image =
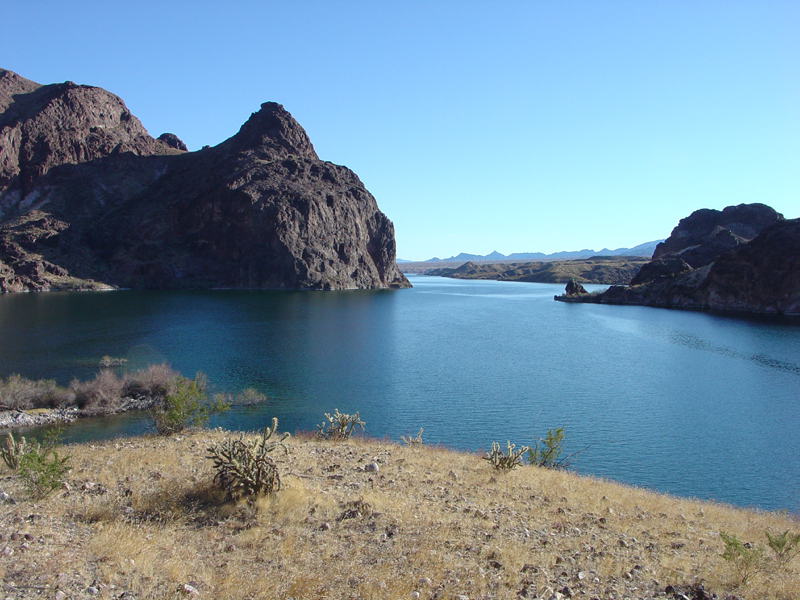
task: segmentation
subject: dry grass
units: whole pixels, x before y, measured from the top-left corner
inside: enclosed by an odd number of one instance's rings
[[[18,480],[7,471],[0,485],[18,504],[0,503],[0,571],[3,598],[53,597],[58,588],[69,598],[184,598],[186,583],[197,589],[201,598],[366,598],[447,598],[517,598],[548,598],[567,587],[578,598],[665,598],[665,586],[702,584],[721,599],[732,593],[741,599],[792,599],[800,597],[800,557],[785,570],[760,573],[745,587],[737,587],[735,572],[723,558],[719,530],[735,533],[742,541],[765,544],[764,531],[800,530],[787,516],[669,497],[601,480],[527,466],[500,474],[478,455],[362,439],[333,443],[306,438],[288,440],[289,454],[275,453],[284,485],[281,493],[249,503],[223,504],[221,494],[212,487],[213,474],[204,449],[231,433],[204,431],[170,439],[147,437],[69,447],[73,468],[68,489],[34,505],[27,501]],[[375,462],[379,472],[364,468]]]

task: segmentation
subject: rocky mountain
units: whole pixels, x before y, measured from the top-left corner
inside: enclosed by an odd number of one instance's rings
[[[586,259],[513,262],[491,263],[478,263],[469,261],[455,268],[440,267],[427,270],[422,274],[459,279],[474,279],[547,283],[558,283],[569,282],[613,285],[620,284],[627,284],[639,271],[646,259],[640,257],[608,256],[598,256]]]
[[[508,255],[495,251],[487,255],[479,255],[463,253],[443,259],[435,257],[424,262],[454,262],[463,263],[467,261],[478,262],[487,262],[533,260],[563,260],[586,259],[597,256],[651,256],[658,244],[665,240],[657,240],[637,245],[632,248],[603,249],[599,251],[588,249],[573,251],[564,251],[547,254],[540,252],[532,252],[512,253]],[[405,262],[415,262],[413,261],[401,261]]]
[[[601,294],[566,294],[555,298],[562,301],[644,305],[669,308],[707,309],[782,315],[800,315],[800,219],[786,220],[777,212],[762,203],[728,207],[722,211],[703,209],[682,220],[666,241],[658,246],[651,262],[643,266],[629,286],[613,286]]]
[[[409,287],[408,282],[396,266],[394,228],[357,176],[351,170],[319,159],[305,131],[279,103],[264,103],[234,136],[215,147],[191,153],[173,133],[152,138],[119,98],[99,88],[68,83],[42,86],[6,70],[0,75],[0,290],[95,289],[99,287],[162,288],[208,287],[318,289]]]

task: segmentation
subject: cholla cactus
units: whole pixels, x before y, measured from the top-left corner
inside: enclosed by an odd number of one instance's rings
[[[414,446],[416,447],[424,445],[422,439],[423,428],[421,428],[416,436],[412,438],[410,435],[407,437],[401,435],[401,438],[407,446]]]
[[[364,431],[365,422],[361,421],[358,412],[352,415],[339,412],[337,407],[333,416],[325,412],[325,417],[329,423],[323,423],[317,426],[318,430],[315,435],[318,439],[336,441],[342,441],[350,438],[355,426],[360,426]]]
[[[18,441],[14,439],[13,434],[9,433],[6,437],[4,445],[0,447],[0,454],[8,467],[12,470],[16,471],[19,467],[19,462],[21,457],[28,452],[32,450],[38,451],[40,447],[39,443],[29,444],[24,436],[21,436]]]
[[[280,445],[288,454],[288,450],[283,442],[291,435],[287,432],[278,440],[271,439],[278,427],[278,418],[272,418],[272,427],[265,427],[259,439],[246,443],[241,436],[237,439],[229,439],[208,448],[207,458],[213,460],[216,473],[214,480],[215,485],[227,491],[229,497],[248,495],[272,494],[280,490],[281,483],[277,467],[268,455]]]
[[[511,470],[522,463],[521,456],[530,449],[529,447],[522,445],[519,450],[515,450],[515,445],[507,441],[507,453],[502,451],[498,442],[493,442],[490,452],[483,458],[489,462],[496,470],[506,471]]]

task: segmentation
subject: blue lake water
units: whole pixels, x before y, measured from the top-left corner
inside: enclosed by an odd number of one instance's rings
[[[61,383],[93,377],[102,355],[127,358],[126,370],[166,361],[187,376],[203,370],[215,390],[233,392],[252,386],[269,397],[265,405],[232,409],[212,424],[254,430],[276,415],[283,430],[313,430],[327,411],[360,412],[370,435],[398,440],[424,427],[423,441],[468,451],[485,451],[493,441],[528,444],[550,427],[565,427],[567,452],[589,447],[574,460],[575,470],[669,493],[800,513],[800,329],[799,325],[653,308],[565,304],[552,301],[563,285],[411,277],[414,289],[390,291],[305,292],[215,291],[13,294],[0,296],[0,376],[19,373],[32,378],[54,378]],[[142,432],[147,422],[138,414],[77,423],[67,431],[70,441]]]

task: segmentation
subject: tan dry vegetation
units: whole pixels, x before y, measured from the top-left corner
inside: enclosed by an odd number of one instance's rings
[[[746,587],[737,587],[735,572],[722,557],[721,529],[735,534],[742,540],[764,545],[764,531],[798,530],[797,524],[783,515],[675,498],[592,478],[527,466],[504,473],[495,471],[479,455],[365,439],[336,443],[290,437],[288,455],[275,452],[284,486],[276,496],[228,504],[212,486],[211,462],[205,458],[207,446],[233,434],[216,430],[169,438],[141,437],[67,447],[72,457],[69,487],[36,504],[26,500],[18,478],[6,471],[0,485],[17,503],[0,503],[0,571],[3,598],[54,598],[60,589],[65,598],[187,598],[196,588],[200,598],[364,598],[469,598],[548,598],[571,594],[578,598],[673,598],[663,592],[668,585],[702,584],[721,599],[732,593],[741,599],[787,599],[800,597],[800,558],[785,570],[759,574]]]

